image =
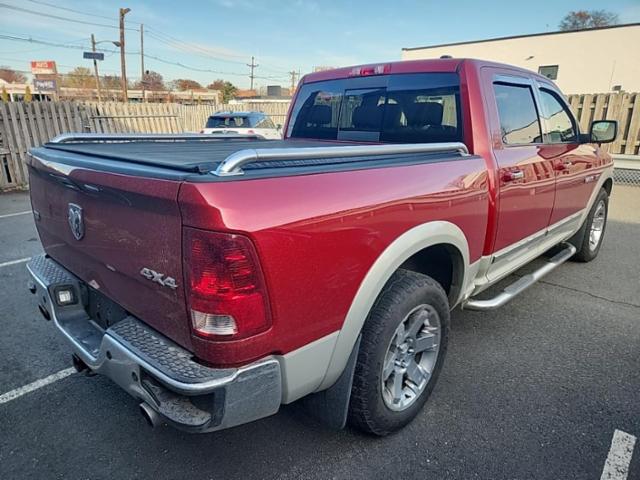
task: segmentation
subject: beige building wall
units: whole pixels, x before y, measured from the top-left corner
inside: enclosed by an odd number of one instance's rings
[[[565,94],[596,93],[610,92],[614,86],[619,85],[627,92],[640,92],[640,23],[620,26],[571,32],[564,32],[498,39],[419,48],[402,48],[402,60],[438,58],[443,55],[450,55],[455,58],[475,58],[511,64],[537,72],[540,66],[558,65],[558,75],[555,81]]]

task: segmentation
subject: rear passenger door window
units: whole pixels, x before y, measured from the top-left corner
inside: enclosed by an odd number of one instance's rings
[[[547,139],[547,143],[573,143],[577,142],[577,133],[575,123],[573,116],[566,106],[554,92],[546,89],[540,89],[541,113],[544,119],[545,131]]]
[[[542,143],[541,128],[531,87],[527,85],[522,85],[495,83],[494,89],[500,123],[502,142],[506,145],[521,145]]]

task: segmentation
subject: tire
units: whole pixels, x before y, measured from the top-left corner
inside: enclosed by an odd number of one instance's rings
[[[442,367],[447,348],[449,331],[450,311],[447,296],[441,285],[428,276],[401,269],[394,274],[378,297],[363,327],[361,341],[355,368],[348,416],[349,424],[367,433],[384,436],[405,426],[419,413],[434,387]]]
[[[576,246],[577,250],[576,254],[571,259],[579,262],[589,262],[596,258],[601,247],[604,238],[608,213],[608,203],[609,197],[606,189],[601,189],[597,196],[593,205],[577,238],[578,241],[569,241]]]

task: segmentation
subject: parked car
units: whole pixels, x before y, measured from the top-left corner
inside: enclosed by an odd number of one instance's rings
[[[383,436],[404,426],[418,414],[436,384],[447,351],[451,308],[490,310],[506,303],[569,258],[584,262],[595,259],[603,242],[612,183],[612,158],[599,146],[616,138],[616,122],[596,121],[583,133],[558,88],[547,78],[516,67],[475,60],[441,59],[351,67],[309,74],[300,82],[281,141],[197,136],[120,136],[64,135],[31,152],[29,167],[33,215],[46,254],[28,263],[41,313],[55,324],[70,345],[77,370],[104,374],[140,401],[141,412],[152,425],[164,422],[189,431],[206,432],[235,426],[274,414],[281,406],[301,399],[310,412],[339,429],[348,421],[364,431]],[[544,263],[488,299],[478,296],[490,286],[545,253]]]
[[[266,139],[282,139],[281,128],[272,121],[270,117],[261,112],[233,112],[219,112],[209,117],[204,129],[199,133],[210,134],[227,134],[231,133],[257,135]]]

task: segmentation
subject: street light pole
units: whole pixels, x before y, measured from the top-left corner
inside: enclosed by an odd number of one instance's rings
[[[124,21],[125,15],[132,10],[129,8],[120,8],[119,13],[120,44],[121,68],[121,81],[123,97],[123,102],[128,102],[127,80],[126,75],[125,48],[125,32]]]
[[[93,59],[93,60],[95,76],[96,80],[96,86],[97,92],[98,102],[101,102],[101,91],[99,75],[98,70],[98,66],[96,58]],[[96,43],[94,34],[91,34],[91,38],[92,50],[95,54],[96,50]]]

